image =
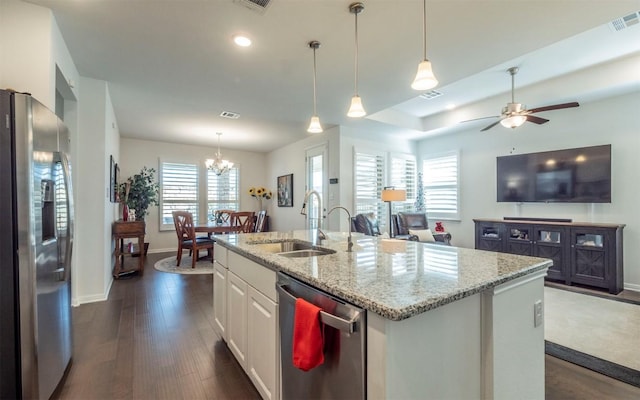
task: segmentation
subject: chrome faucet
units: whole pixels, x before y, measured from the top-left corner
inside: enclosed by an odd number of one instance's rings
[[[350,230],[351,222],[351,217],[350,213],[345,207],[339,206],[334,206],[328,211],[327,215],[331,214],[330,213],[336,209],[340,209],[344,210],[347,214],[348,218],[348,221],[347,219],[349,229],[348,234],[348,245],[347,252],[352,252],[353,244],[352,239],[351,228]]]
[[[311,230],[311,221],[308,217],[307,211],[306,207],[308,202],[311,195],[315,195],[317,199],[318,207],[318,216],[317,221],[318,219],[317,228],[319,232],[321,232],[322,226],[323,215],[322,200],[320,195],[318,191],[311,189],[306,192],[303,202],[302,208],[300,214],[306,216],[306,229]]]

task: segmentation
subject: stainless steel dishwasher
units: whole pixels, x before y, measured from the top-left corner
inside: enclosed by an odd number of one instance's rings
[[[278,273],[278,289],[282,376],[282,399],[366,399],[366,314],[364,310],[341,300],[282,273]],[[293,346],[293,332],[296,298],[301,298],[321,308],[320,318],[325,327],[324,363],[306,372],[295,367],[292,360]]]

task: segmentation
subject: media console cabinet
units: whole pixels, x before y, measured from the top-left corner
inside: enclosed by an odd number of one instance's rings
[[[624,224],[580,223],[551,221],[542,219],[522,219],[515,220],[505,219],[475,219],[475,249],[523,255],[528,255],[552,259],[554,264],[549,268],[546,279],[562,282],[568,285],[578,284],[607,289],[612,294],[617,294],[623,290],[623,232]]]

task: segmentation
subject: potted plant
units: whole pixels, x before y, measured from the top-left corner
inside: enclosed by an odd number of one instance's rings
[[[130,210],[134,210],[136,220],[143,220],[147,214],[147,210],[150,206],[159,204],[158,198],[159,186],[154,177],[155,172],[155,168],[148,168],[144,166],[139,173],[128,178],[124,183],[120,184],[119,191],[120,198],[124,206]]]

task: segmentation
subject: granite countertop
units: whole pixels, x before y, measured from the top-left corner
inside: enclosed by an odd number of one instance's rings
[[[315,231],[301,231],[219,235],[214,236],[217,243],[268,268],[285,273],[306,283],[391,320],[399,321],[474,294],[522,276],[546,269],[553,263],[547,259],[393,239],[385,239],[357,234],[353,236],[353,252],[347,252],[346,232],[325,232],[329,240],[323,240],[320,247],[332,249],[335,253],[311,257],[289,258],[279,255],[259,244],[286,241],[313,241]]]

